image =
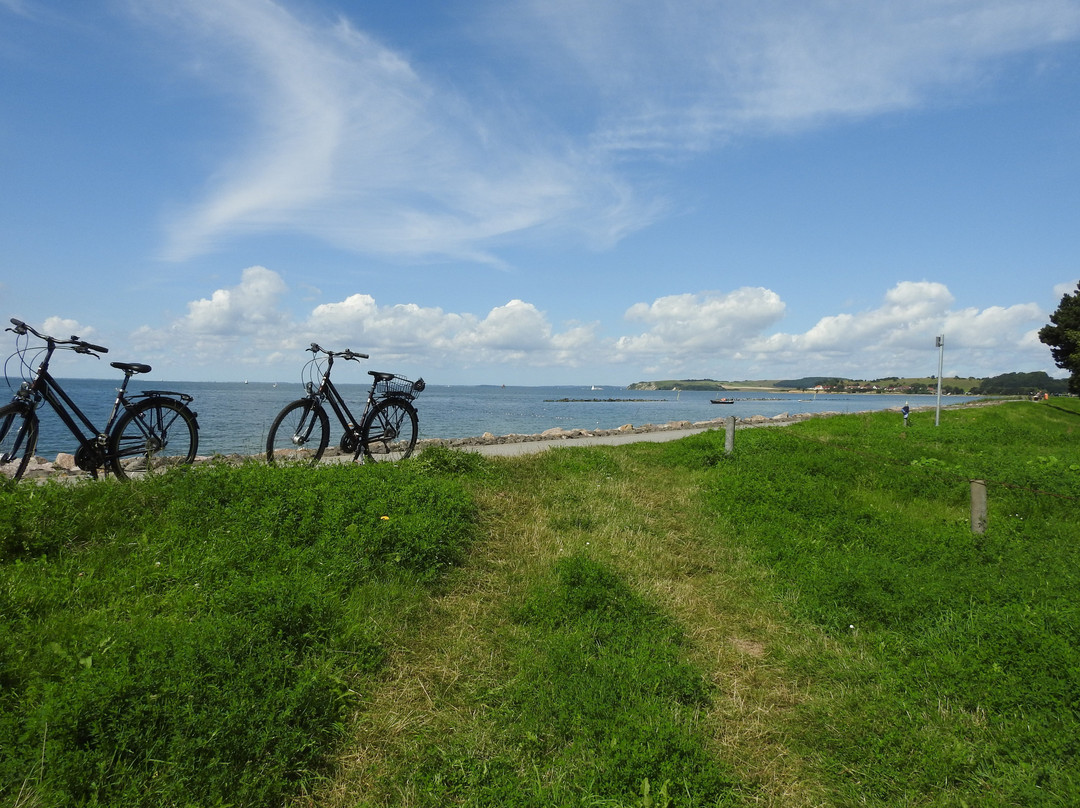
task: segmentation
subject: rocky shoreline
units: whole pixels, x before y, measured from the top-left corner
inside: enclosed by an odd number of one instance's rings
[[[597,430],[552,428],[536,434],[516,434],[497,435],[487,432],[475,437],[444,439],[440,438],[422,439],[417,442],[416,452],[432,446],[443,446],[455,449],[473,449],[479,447],[532,442],[550,442],[599,437],[624,436],[669,431],[723,429],[728,418],[717,418],[704,421],[675,421],[662,424],[649,424],[637,426],[626,424],[617,428]],[[22,479],[73,478],[88,476],[86,472],[76,466],[74,455],[61,452],[53,461],[36,456],[30,460]],[[785,424],[816,417],[825,417],[841,414],[836,412],[783,414],[770,417],[759,415],[736,419],[736,427]],[[261,455],[199,455],[194,463],[224,462],[239,463],[257,458]],[[323,456],[328,459],[346,454],[336,447],[328,447]]]

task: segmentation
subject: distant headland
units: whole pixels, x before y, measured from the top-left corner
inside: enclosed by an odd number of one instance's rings
[[[673,379],[636,382],[628,386],[627,390],[730,391],[814,391],[824,393],[858,393],[923,394],[937,391],[937,377],[908,378],[887,377],[871,380],[858,380],[839,377],[810,376],[794,379],[739,381],[720,381],[712,379]],[[1069,382],[1065,379],[1053,379],[1045,371],[1023,373],[1015,372],[986,378],[968,377],[942,377],[942,392],[949,395],[1027,395],[1042,392],[1062,394],[1067,393]]]

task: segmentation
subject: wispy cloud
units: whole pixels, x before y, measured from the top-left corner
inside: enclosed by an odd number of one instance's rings
[[[667,158],[715,149],[733,137],[773,133],[934,104],[988,80],[1006,57],[1039,52],[1080,37],[1080,5],[1074,0],[912,0],[903,3],[805,0],[505,0],[447,36],[461,37],[464,29],[487,33],[453,46],[438,67],[393,49],[346,18],[327,19],[274,0],[160,0],[133,5],[143,19],[163,21],[175,48],[187,48],[199,79],[233,99],[244,118],[202,197],[170,221],[166,257],[180,260],[211,250],[224,239],[266,231],[302,233],[349,251],[415,258],[451,258],[499,264],[502,244],[536,236],[607,246],[665,214],[666,206],[627,164],[641,157]]]
[[[806,127],[826,121],[907,109],[934,102],[940,92],[981,80],[993,73],[1000,58],[1076,39],[1080,33],[1080,6],[1070,0],[912,0],[900,3],[817,0],[667,0],[517,0],[514,13],[499,11],[496,35],[511,39],[514,47],[541,74],[575,73],[598,101],[598,121],[593,142],[607,150],[649,154],[710,148],[736,134]]]
[[[240,233],[275,229],[305,233],[343,248],[363,252],[424,257],[434,255],[498,262],[487,247],[492,240],[545,227],[575,232],[586,241],[608,243],[653,217],[652,207],[637,204],[629,186],[562,140],[540,141],[505,116],[473,107],[451,83],[423,76],[402,57],[344,19],[333,21],[302,19],[276,3],[247,0],[182,0],[153,6],[198,52],[199,77],[240,98],[251,119],[233,155],[211,180],[208,195],[171,223],[167,257],[180,260],[212,248],[217,240]]]

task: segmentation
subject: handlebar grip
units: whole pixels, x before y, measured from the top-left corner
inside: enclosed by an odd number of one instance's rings
[[[308,350],[314,353],[321,352],[323,350],[318,344],[313,342],[310,346]]]
[[[18,334],[26,334],[28,326],[22,321],[15,318],[11,318],[10,321],[15,327],[14,331]]]
[[[108,353],[108,348],[88,343],[83,343],[82,346],[84,348],[95,352],[104,353]]]

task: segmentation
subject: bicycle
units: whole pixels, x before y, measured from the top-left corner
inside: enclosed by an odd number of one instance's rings
[[[330,351],[313,342],[308,349],[314,355],[305,365],[307,395],[286,405],[271,423],[266,446],[266,460],[272,464],[276,459],[309,460],[312,465],[320,460],[329,443],[330,423],[325,404],[329,405],[344,431],[338,447],[344,452],[352,454],[354,463],[362,456],[365,463],[393,461],[409,457],[415,446],[418,434],[418,416],[412,401],[426,386],[422,378],[415,381],[387,372],[367,371],[373,378],[361,417],[355,419],[341,394],[329,377],[336,358],[358,362],[369,355],[347,349],[339,352]],[[325,368],[320,367],[325,356]]]
[[[176,465],[194,463],[198,445],[197,414],[187,406],[194,399],[189,395],[172,391],[152,390],[127,396],[127,387],[133,375],[151,372],[152,368],[147,364],[112,362],[111,366],[125,374],[104,429],[99,430],[79,408],[48,370],[55,351],[64,350],[100,358],[108,349],[74,337],[59,339],[43,333],[12,317],[12,327],[4,330],[16,333],[16,350],[8,361],[18,356],[24,377],[11,402],[0,408],[0,472],[21,479],[36,448],[39,431],[38,409],[43,402],[50,406],[80,444],[74,456],[76,466],[97,479],[98,469],[122,479]],[[36,348],[45,355],[34,370],[30,352],[29,334],[45,342]]]

